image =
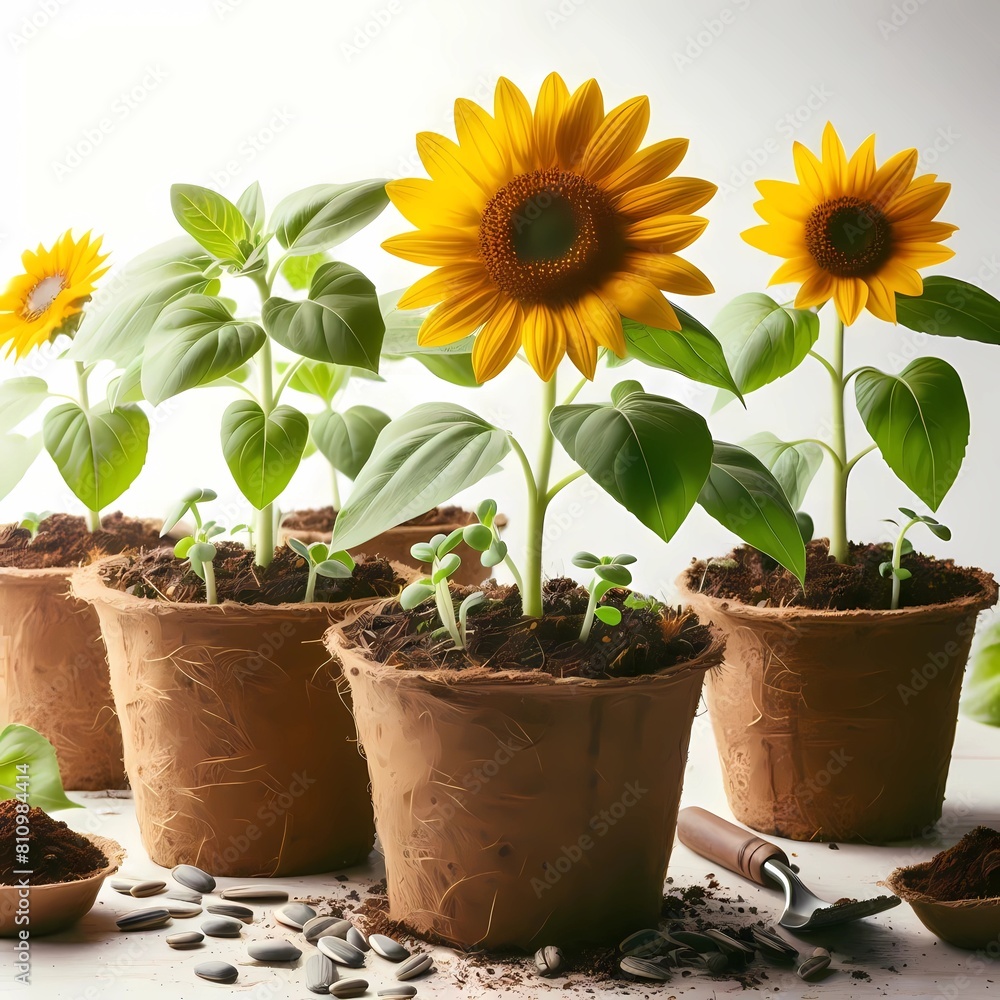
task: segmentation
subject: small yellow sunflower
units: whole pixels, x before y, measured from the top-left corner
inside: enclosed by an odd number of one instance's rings
[[[25,251],[22,258],[25,273],[12,279],[5,293],[0,296],[0,345],[10,342],[6,355],[13,353],[20,359],[42,343],[55,337],[69,320],[81,312],[86,300],[93,294],[97,280],[109,269],[101,266],[108,256],[100,254],[102,236],[92,241],[89,232],[76,242],[68,230],[48,251],[41,244],[36,251]]]
[[[418,230],[390,238],[382,245],[394,255],[437,269],[412,285],[399,302],[402,309],[436,305],[419,330],[420,344],[438,346],[456,342],[480,328],[472,354],[477,379],[487,381],[504,369],[521,349],[542,380],[549,380],[566,353],[585,377],[594,377],[598,346],[624,356],[623,316],[663,329],[680,330],[677,316],[660,291],[705,295],[714,289],[700,270],[676,254],[702,234],[708,220],[690,214],[704,205],[716,191],[716,185],[696,178],[670,177],[687,151],[687,139],[668,139],[640,149],[649,121],[649,98],[637,96],[606,113],[598,82],[590,79],[572,94],[555,72],[544,81],[533,112],[522,92],[506,78],[497,83],[493,116],[468,99],[455,101],[457,142],[429,131],[417,135],[417,151],[430,177],[399,180],[386,185],[393,204]]]
[[[794,305],[803,308],[818,306],[833,298],[840,319],[849,326],[865,308],[882,320],[896,323],[896,294],[921,295],[924,286],[917,269],[947,261],[955,252],[939,243],[951,236],[957,227],[933,220],[947,199],[951,185],[937,182],[934,174],[914,177],[919,158],[915,148],[899,152],[876,169],[874,135],[868,137],[848,161],[842,143],[831,123],[826,124],[822,141],[822,160],[800,143],[794,143],[794,161],[799,184],[770,180],[756,183],[762,198],[754,207],[767,224],[744,231],[743,240],[770,254],[787,258],[772,277],[770,284],[802,281]]]

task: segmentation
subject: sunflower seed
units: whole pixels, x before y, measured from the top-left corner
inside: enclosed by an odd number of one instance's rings
[[[620,969],[633,977],[658,981],[667,981],[670,977],[669,973],[660,963],[653,961],[629,956],[622,959],[620,963]]]
[[[171,948],[178,949],[185,949],[194,947],[200,944],[204,941],[204,935],[196,931],[188,931],[172,934],[167,936],[166,941]]]
[[[747,957],[752,957],[755,953],[756,949],[749,944],[716,928],[707,928],[702,933],[707,937],[711,938],[724,952],[728,951],[735,954],[741,954]]]
[[[545,946],[536,952],[534,958],[535,965],[540,975],[544,977],[558,976],[563,966],[563,954],[557,946]]]
[[[172,878],[178,883],[188,889],[201,893],[212,893],[216,888],[217,884],[215,878],[196,866],[182,864],[174,867],[171,872]]]
[[[248,954],[254,960],[260,962],[271,963],[294,962],[302,955],[302,951],[290,942],[283,940],[264,940],[250,943],[248,947]]]
[[[350,920],[344,919],[339,919],[334,921],[329,927],[324,936],[332,936],[342,939],[346,939],[348,933],[353,925]]]
[[[133,885],[129,891],[130,895],[136,898],[142,898],[162,893],[166,888],[166,882],[158,880],[148,880],[146,881],[141,881]]]
[[[395,971],[395,979],[403,981],[416,978],[431,970],[434,964],[433,956],[425,953],[413,956],[400,964]]]
[[[316,917],[316,911],[306,904],[294,902],[275,909],[273,915],[278,922],[298,930],[302,930],[305,924]]]
[[[826,948],[820,947],[816,947],[812,953],[812,957],[824,957],[831,958],[831,953]]]
[[[371,948],[379,955],[387,960],[399,962],[404,960],[410,956],[410,952],[398,942],[388,936],[379,934],[373,934],[368,939]]]
[[[396,986],[378,991],[378,996],[390,1000],[407,1000],[417,995],[417,990],[415,987],[406,985],[396,985]]]
[[[219,894],[222,898],[227,900],[242,899],[250,899],[269,902],[286,902],[289,897],[288,891],[283,889],[263,886],[245,885],[224,889]]]
[[[807,959],[798,967],[797,972],[798,977],[806,981],[811,981],[820,978],[824,972],[828,969],[831,963],[831,958],[829,954],[824,955],[814,955]]]
[[[347,979],[333,983],[329,988],[329,992],[332,996],[340,998],[354,998],[359,997],[366,993],[368,986],[368,982],[362,979]]]
[[[730,964],[728,957],[723,953],[719,951],[704,953],[699,954],[699,961],[713,975],[719,975],[728,971]]]
[[[701,953],[716,951],[717,946],[713,939],[704,934],[688,931],[679,930],[665,933],[664,937],[669,941],[679,947],[689,948]]]
[[[316,946],[320,952],[339,964],[354,968],[364,967],[365,961],[364,953],[340,938],[331,936],[325,936],[318,939]]]
[[[370,946],[366,935],[358,929],[352,926],[347,932],[346,936],[346,940],[360,950],[366,952],[370,950]]]
[[[330,916],[318,916],[306,922],[303,926],[302,931],[307,942],[314,943],[322,936],[338,936],[331,931],[344,922],[341,918]]]
[[[168,898],[164,903],[164,907],[169,913],[171,917],[179,919],[190,918],[196,916],[202,912],[202,906],[189,903],[177,901],[173,901]]]
[[[219,916],[232,918],[247,923],[252,923],[254,920],[254,911],[249,907],[238,904],[230,903],[210,904],[206,907],[208,913]]]
[[[177,900],[194,904],[201,904],[203,898],[201,893],[181,888],[172,888],[166,895],[166,899]]]
[[[199,964],[194,969],[195,975],[207,981],[226,984],[234,983],[238,977],[238,970],[233,966],[227,963],[216,961]]]
[[[110,887],[123,894],[131,894],[131,889],[142,880],[123,878],[112,878],[107,881]]]
[[[163,908],[148,908],[132,911],[117,920],[117,926],[124,931],[140,930],[157,928],[167,923],[170,919],[169,911]]]
[[[242,923],[238,920],[226,917],[215,917],[202,923],[201,929],[206,935],[214,937],[240,937],[242,930]]]
[[[798,951],[782,938],[773,932],[756,927],[751,927],[751,932],[762,954],[776,961],[791,962],[797,960],[799,956]]]
[[[672,944],[662,933],[655,929],[647,928],[636,932],[630,935],[619,944],[619,951],[623,956],[627,956],[644,958],[662,955],[672,949]]]
[[[322,954],[314,954],[306,962],[305,971],[307,988],[314,993],[328,994],[330,986],[338,981],[338,973],[335,965],[330,958]]]

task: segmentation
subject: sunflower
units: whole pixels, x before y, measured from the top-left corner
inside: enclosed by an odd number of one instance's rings
[[[754,207],[767,224],[744,231],[743,240],[770,254],[787,258],[772,277],[770,284],[802,281],[794,305],[804,308],[819,306],[833,297],[840,320],[849,325],[855,321],[865,307],[880,319],[896,323],[896,294],[920,295],[924,286],[917,269],[947,261],[955,252],[939,243],[950,237],[957,227],[933,220],[949,195],[951,185],[937,182],[933,173],[914,177],[919,158],[915,148],[899,152],[876,169],[874,135],[868,137],[848,161],[842,144],[832,124],[827,124],[822,138],[822,160],[797,141],[794,145],[794,161],[799,184],[770,180],[756,183],[762,198]]]
[[[102,266],[108,255],[100,255],[102,237],[92,241],[89,232],[76,242],[68,230],[48,251],[41,244],[36,251],[25,251],[21,258],[25,273],[14,277],[0,298],[0,345],[10,342],[7,353],[22,357],[41,344],[54,338],[80,312],[95,288],[96,282],[108,269]]]
[[[640,149],[649,119],[649,98],[635,97],[605,114],[602,91],[592,78],[571,94],[555,72],[544,80],[534,110],[516,85],[503,78],[497,83],[493,116],[468,99],[455,101],[456,142],[429,131],[417,135],[417,150],[429,177],[389,182],[389,199],[418,230],[389,238],[382,246],[400,258],[437,268],[410,287],[398,304],[405,310],[436,305],[420,327],[421,345],[446,346],[478,330],[472,360],[478,381],[494,378],[522,349],[538,375],[548,382],[566,353],[584,376],[593,379],[599,346],[625,356],[622,316],[662,329],[680,330],[680,322],[661,291],[703,295],[714,290],[706,275],[676,254],[701,235],[708,221],[692,214],[713,196],[717,186],[698,178],[670,177],[686,153],[687,139],[668,139]]]

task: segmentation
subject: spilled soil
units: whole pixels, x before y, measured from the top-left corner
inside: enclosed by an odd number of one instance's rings
[[[906,888],[943,902],[951,901],[1000,898],[1000,832],[980,825],[967,834],[954,846],[940,853],[929,861],[903,870],[899,874],[899,882]]]
[[[309,573],[305,561],[286,546],[276,549],[272,563],[265,568],[255,565],[254,553],[236,542],[221,542],[216,545],[217,553],[214,563],[218,600],[250,605],[294,603],[303,600]],[[170,548],[140,553],[123,566],[109,568],[106,578],[108,585],[138,597],[183,602],[205,602],[205,583],[190,570],[187,563],[176,558]],[[404,584],[387,560],[360,558],[351,578],[341,580],[318,576],[315,592],[316,602],[337,603],[349,600],[389,597],[397,593]]]
[[[587,644],[578,641],[588,602],[588,593],[569,578],[555,578],[545,584],[543,618],[523,619],[518,589],[490,583],[482,589],[488,601],[469,613],[469,643],[467,651],[454,650],[450,637],[434,635],[440,623],[432,600],[409,612],[394,603],[363,626],[360,622],[350,637],[368,649],[374,660],[404,669],[424,670],[484,668],[495,671],[543,671],[557,677],[575,676],[596,679],[652,674],[697,658],[711,643],[712,633],[692,614],[680,614],[668,609],[632,608],[625,605],[630,592],[614,588],[602,602],[617,607],[623,615],[620,624],[611,627],[595,619]],[[455,607],[473,588],[454,588]]]
[[[336,514],[332,505],[322,508],[305,509],[291,512],[282,519],[282,527],[289,530],[328,533],[332,532]],[[472,523],[476,520],[473,514],[457,506],[437,507],[418,517],[405,522],[400,526],[421,526],[434,527],[446,525],[464,525]]]
[[[851,545],[851,565],[839,564],[829,556],[828,543],[824,538],[807,543],[806,594],[794,576],[758,550],[742,546],[735,549],[723,560],[697,561],[687,570],[686,578],[689,588],[716,597],[738,600],[744,604],[775,607],[790,606],[822,610],[888,610],[891,602],[892,578],[883,578],[879,571],[880,564],[891,559],[891,546],[877,544]],[[940,560],[914,552],[902,557],[902,567],[911,571],[912,577],[902,583],[900,607],[915,607],[946,603],[962,597],[978,595],[986,588],[988,575],[980,570],[957,567],[952,560]]]
[[[92,533],[88,530],[84,518],[65,514],[54,514],[43,522],[33,542],[28,531],[11,524],[0,527],[0,566],[29,569],[50,568],[66,568],[89,564],[97,559],[131,550],[152,549],[165,544],[159,535],[159,522],[129,518],[119,512],[103,517],[101,530]]]
[[[14,798],[0,802],[0,844],[4,845],[3,856],[0,860],[0,884],[17,885],[24,876],[14,874],[15,870],[32,870],[28,880],[31,885],[44,885],[82,880],[106,868],[109,862],[103,852],[87,839],[69,828],[64,822],[54,820],[41,809],[36,807],[24,812],[21,804]],[[28,828],[27,843],[23,854],[16,853],[15,848],[24,828]]]

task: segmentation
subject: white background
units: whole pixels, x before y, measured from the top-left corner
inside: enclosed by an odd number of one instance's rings
[[[936,270],[974,281],[1000,295],[1000,204],[997,194],[1000,131],[996,126],[1000,9],[994,0],[840,0],[834,4],[790,0],[503,0],[144,0],[4,0],[0,16],[0,92],[4,95],[3,154],[0,158],[0,281],[17,271],[22,248],[52,241],[69,226],[104,233],[116,264],[177,233],[167,194],[175,180],[213,185],[235,200],[247,183],[259,178],[269,205],[302,185],[418,173],[413,136],[419,130],[451,131],[451,102],[462,95],[489,102],[497,76],[509,75],[533,98],[546,72],[558,69],[572,87],[596,75],[610,107],[639,92],[652,97],[649,141],[682,134],[692,143],[680,172],[713,179],[722,189],[705,210],[712,225],[687,254],[713,278],[718,294],[681,303],[707,322],[733,294],[762,288],[778,262],[743,243],[738,233],[754,223],[752,179],[792,177],[792,138],[817,148],[823,124],[832,119],[850,150],[874,130],[880,161],[908,145],[922,150],[921,166],[955,185],[941,218],[961,227],[951,243],[958,257]],[[915,356],[932,353],[948,359],[964,376],[974,428],[963,472],[938,515],[955,530],[953,543],[914,535],[923,549],[998,571],[996,411],[1000,348],[922,336],[883,325],[866,314],[849,333],[848,366],[866,363],[896,372]],[[552,507],[547,570],[562,571],[576,548],[636,552],[638,584],[662,591],[692,556],[725,553],[733,539],[698,508],[668,546],[582,479]],[[120,504],[128,513],[158,515],[178,492],[194,485],[215,487],[229,505],[240,501],[217,442],[219,416],[230,398],[216,390],[190,394],[158,410],[149,463]],[[530,439],[536,381],[519,364],[482,390],[455,390],[408,362],[385,367],[387,384],[358,383],[347,402],[369,402],[397,415],[422,400],[451,397]],[[738,441],[765,427],[786,438],[823,434],[828,408],[826,375],[813,361],[799,371],[711,419],[716,437]],[[858,467],[851,492],[850,535],[867,540],[887,537],[879,520],[916,501],[873,454]],[[406,284],[423,271],[381,252],[379,240],[408,227],[392,209],[337,253],[363,269],[383,292]],[[44,454],[21,486],[0,504],[3,522],[33,508],[80,510]],[[634,364],[622,374],[708,413],[715,391]],[[511,517],[509,539],[516,552],[522,524],[523,489],[514,465],[463,499],[494,495]],[[327,503],[325,469],[318,457],[305,464],[282,500],[284,508]],[[829,508],[825,472],[806,503],[823,531]],[[59,383],[58,367],[39,357],[18,366]],[[583,398],[603,399],[613,379],[605,372]],[[850,433],[858,449],[868,441],[855,414]],[[0,363],[0,378],[13,374],[14,366]],[[230,524],[244,516],[223,508]]]

